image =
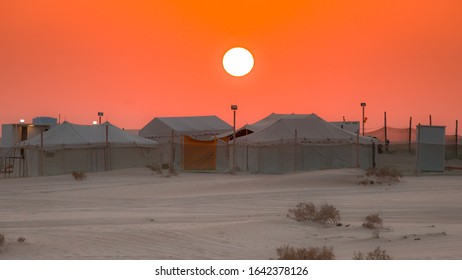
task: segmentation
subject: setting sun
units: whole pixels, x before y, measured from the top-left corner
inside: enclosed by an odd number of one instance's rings
[[[254,60],[252,55],[247,49],[239,47],[231,49],[227,51],[223,58],[223,66],[227,73],[233,76],[240,77],[245,75],[249,73],[252,69],[254,65]]]

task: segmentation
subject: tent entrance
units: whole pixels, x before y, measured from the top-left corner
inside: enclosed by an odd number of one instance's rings
[[[183,136],[183,156],[184,170],[216,170],[216,152],[217,140],[205,141],[196,140],[192,138],[187,136]]]

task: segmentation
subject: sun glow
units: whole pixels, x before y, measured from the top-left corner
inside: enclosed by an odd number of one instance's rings
[[[249,73],[252,69],[254,65],[254,60],[252,55],[247,49],[239,47],[235,47],[227,51],[223,57],[223,66],[226,72],[231,75],[236,77],[240,77],[245,75]]]

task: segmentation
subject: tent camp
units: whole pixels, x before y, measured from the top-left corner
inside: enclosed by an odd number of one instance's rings
[[[228,167],[228,161],[223,154],[226,150],[217,146],[225,146],[215,136],[232,129],[231,126],[216,116],[193,116],[191,117],[156,117],[139,131],[139,135],[143,137],[157,141],[161,144],[161,161],[165,164],[169,164],[173,162],[173,166],[177,169],[194,170],[220,170]]]
[[[238,169],[260,173],[278,173],[335,168],[356,167],[367,168],[372,167],[373,163],[374,140],[351,133],[323,120],[315,114],[305,115],[283,115],[273,114],[257,123],[247,127],[255,129],[249,134],[236,138],[236,165]]]
[[[151,165],[158,166],[160,162],[159,144],[154,141],[130,134],[107,122],[100,125],[78,125],[67,122],[63,122],[40,135],[26,141],[21,142],[13,148],[23,156],[23,160],[14,171],[21,176],[52,175],[70,173],[74,171],[97,172],[139,166]]]

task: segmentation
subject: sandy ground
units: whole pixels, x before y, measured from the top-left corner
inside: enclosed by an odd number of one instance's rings
[[[0,247],[0,259],[276,259],[276,247],[287,244],[295,246],[332,246],[337,259],[351,259],[355,251],[368,252],[379,246],[395,259],[462,259],[462,175],[405,176],[399,183],[391,185],[359,185],[364,171],[354,169],[328,170],[284,175],[220,174],[183,173],[169,177],[153,173],[147,167],[126,170],[89,174],[85,181],[75,181],[71,175],[36,178],[0,179],[0,232],[6,236],[5,244]],[[299,202],[330,203],[340,210],[342,226],[299,223],[286,216],[289,208],[294,208]],[[384,221],[384,228],[380,233],[380,238],[373,237],[372,231],[361,226],[364,217],[372,213],[380,213]],[[17,242],[18,237],[27,238],[24,243]]]

